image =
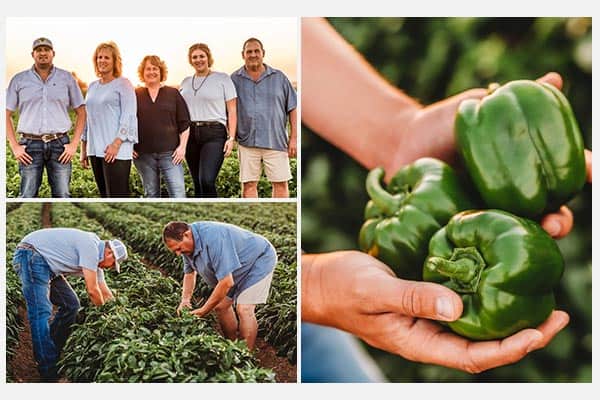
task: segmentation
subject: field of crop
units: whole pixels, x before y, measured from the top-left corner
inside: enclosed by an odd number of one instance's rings
[[[239,181],[239,163],[236,150],[231,155],[225,159],[216,181],[218,196],[224,198],[241,198],[241,185]],[[70,188],[71,196],[75,198],[95,198],[99,195],[91,169],[83,169],[79,162],[79,150],[72,162],[72,176]],[[18,171],[18,163],[12,155],[9,145],[6,144],[7,159],[6,164],[6,198],[16,198],[19,194],[20,177]],[[144,193],[140,177],[135,167],[132,164],[130,176],[130,185],[131,197],[142,198]],[[263,174],[258,187],[259,197],[266,198],[271,197],[271,185]],[[289,191],[291,199],[296,197],[296,159],[289,159],[293,178],[289,183]],[[194,197],[193,183],[186,163],[184,161],[186,197]],[[38,197],[47,198],[52,197],[45,172],[44,173],[43,181]],[[163,183],[163,197],[169,196]]]
[[[69,278],[81,301],[82,307],[77,324],[65,347],[59,363],[63,375],[72,382],[295,382],[296,342],[296,205],[292,203],[251,204],[125,203],[54,203],[45,207],[49,212],[49,224],[55,227],[74,227],[95,232],[102,238],[119,237],[127,244],[130,257],[122,265],[120,274],[106,273],[107,283],[117,299],[98,308],[89,303],[83,279]],[[250,353],[244,342],[224,339],[220,334],[213,316],[201,319],[188,315],[177,317],[175,311],[180,299],[182,270],[182,261],[171,254],[161,241],[161,231],[165,223],[174,219],[186,221],[211,220],[233,223],[263,235],[273,243],[279,256],[268,303],[257,307],[259,338],[265,345]],[[18,345],[19,333],[27,325],[22,320],[24,307],[18,279],[10,267],[7,271],[7,377],[9,381],[36,381],[16,374],[12,360]],[[17,207],[11,202],[7,207],[7,260],[11,259],[15,246],[24,235],[41,227],[42,208],[40,203],[26,203]],[[196,302],[210,293],[207,285],[200,284],[193,297]],[[263,351],[272,351],[274,360],[265,361]]]

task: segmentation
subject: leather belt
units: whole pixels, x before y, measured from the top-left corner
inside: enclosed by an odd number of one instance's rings
[[[216,126],[223,125],[219,122],[215,121],[191,121],[191,125],[194,126],[198,127],[207,126]]]
[[[26,139],[36,140],[40,140],[44,142],[45,143],[58,139],[68,134],[64,132],[62,133],[37,135],[25,133],[21,133],[22,137]]]

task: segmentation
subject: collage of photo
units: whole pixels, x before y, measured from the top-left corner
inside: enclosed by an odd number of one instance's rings
[[[3,271],[5,338],[4,383],[16,389],[36,383],[286,383],[299,385],[321,383],[592,383],[592,17],[230,17],[140,18],[8,17],[4,19],[5,170]]]

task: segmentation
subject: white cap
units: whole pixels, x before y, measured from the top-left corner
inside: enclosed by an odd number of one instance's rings
[[[115,269],[117,273],[120,273],[120,262],[126,260],[128,256],[127,249],[125,245],[121,241],[117,239],[112,239],[114,240],[109,240],[109,246],[113,253],[115,260]]]

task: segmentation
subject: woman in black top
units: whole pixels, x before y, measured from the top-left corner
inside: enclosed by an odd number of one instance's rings
[[[146,86],[136,88],[139,143],[134,146],[134,164],[141,177],[146,197],[160,197],[161,191],[160,181],[161,175],[165,183],[170,197],[186,197],[183,166],[182,162],[185,158],[186,146],[189,134],[190,118],[186,103],[178,90],[172,87],[162,85],[167,76],[167,66],[158,56],[149,55],[144,57],[138,69],[139,78]]]

